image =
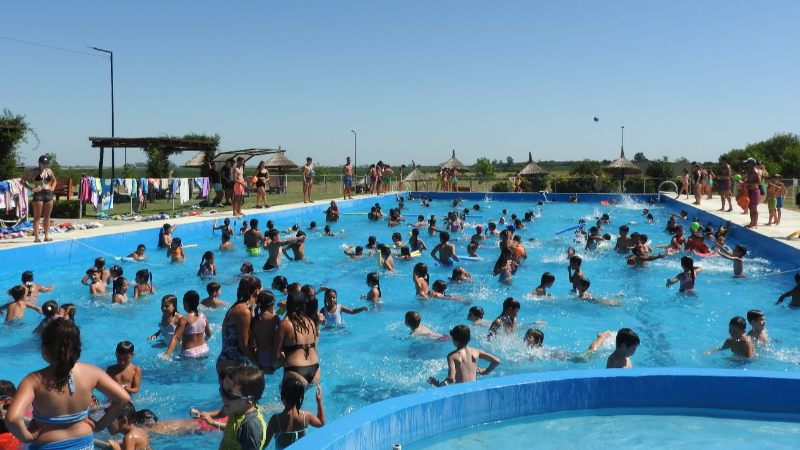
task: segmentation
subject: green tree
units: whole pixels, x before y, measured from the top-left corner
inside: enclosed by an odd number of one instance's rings
[[[122,169],[122,178],[139,178],[138,173],[136,170],[134,165],[130,164],[125,164]]]
[[[659,160],[651,161],[644,172],[648,178],[654,178],[664,180],[672,180],[675,176],[674,169],[666,156]]]
[[[168,176],[171,166],[169,159],[169,155],[182,153],[182,151],[168,150],[158,147],[149,147],[144,149],[148,158],[147,165],[147,173],[149,177],[158,178],[164,178]],[[204,176],[208,174],[208,163],[215,157],[220,141],[220,136],[217,134],[210,136],[203,134],[190,133],[182,137],[166,136],[162,137],[198,141],[209,142],[214,144],[213,148],[205,152],[204,164],[200,169],[200,173]]]
[[[635,154],[632,161],[635,162],[647,162],[648,160],[644,155],[642,152],[639,152]]]
[[[570,175],[583,176],[591,175],[592,176],[597,176],[601,174],[603,167],[600,162],[588,159],[584,159],[584,160],[576,163],[572,167],[570,171]]]
[[[674,161],[676,163],[689,163],[690,161],[686,157],[680,156],[682,157],[675,158]]]
[[[45,153],[45,155],[49,161],[49,165],[54,174],[57,179],[62,171],[60,165],[57,160],[56,153]]]
[[[506,159],[507,166],[511,167],[514,163],[514,159],[510,156],[509,155]]]
[[[38,137],[35,132],[25,120],[25,115],[15,115],[9,109],[4,109],[2,115],[0,115],[0,180],[15,178],[19,175],[17,169],[19,153],[18,152],[21,143],[27,143],[27,137],[29,133],[34,136],[38,143]]]
[[[781,156],[781,163],[782,169],[781,175],[787,178],[800,178],[800,145],[795,145],[786,149]]]
[[[495,176],[495,166],[490,162],[488,158],[482,157],[483,158],[478,158],[476,163],[473,167],[473,171],[476,177],[483,178],[491,178]]]

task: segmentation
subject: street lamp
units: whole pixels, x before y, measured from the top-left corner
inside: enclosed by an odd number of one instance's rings
[[[354,178],[356,182],[356,193],[357,191],[358,182],[357,171],[357,133],[353,130],[350,131],[354,134],[354,168],[353,166],[354,174]]]
[[[108,50],[98,48],[89,46],[92,49],[96,51],[107,53],[110,55],[110,63],[111,85],[111,136],[115,137],[114,109],[114,85],[113,62],[113,52]],[[112,147],[112,178],[114,178],[114,147]],[[125,150],[124,159],[126,165],[127,163],[127,147]]]

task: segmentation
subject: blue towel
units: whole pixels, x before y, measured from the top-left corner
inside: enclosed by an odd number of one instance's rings
[[[1,182],[0,183],[0,193],[3,193],[9,190],[9,184],[7,181],[3,181]]]
[[[104,179],[101,181],[102,189],[102,204],[101,209],[105,211],[114,208],[113,197],[113,184],[111,179]]]

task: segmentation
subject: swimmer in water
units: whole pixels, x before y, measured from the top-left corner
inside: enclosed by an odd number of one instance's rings
[[[451,265],[455,262],[459,261],[456,251],[455,246],[449,242],[450,238],[450,234],[446,232],[442,232],[439,234],[440,242],[431,251],[431,256],[435,261],[441,265]]]
[[[726,250],[725,248],[718,243],[716,247],[718,255],[733,262],[734,278],[744,278],[744,262],[743,258],[747,252],[747,248],[742,245],[738,245],[731,251]]]
[[[540,285],[533,291],[531,295],[536,296],[547,296],[551,295],[545,290],[552,287],[555,281],[555,276],[549,272],[545,272],[541,277]]]
[[[381,292],[378,273],[372,272],[367,275],[366,279],[366,283],[370,288],[369,292],[365,295],[361,295],[361,299],[367,300],[376,303],[381,302]]]
[[[730,320],[729,325],[729,331],[730,337],[728,337],[721,347],[712,349],[704,352],[702,356],[707,356],[713,353],[730,349],[735,355],[747,358],[753,358],[755,351],[752,340],[745,334],[746,330],[746,323],[743,317],[737,316]]]
[[[412,311],[408,311],[405,315],[404,323],[411,331],[410,336],[427,338],[442,341],[448,340],[446,336],[435,332],[426,326],[421,324],[422,320],[421,316],[418,312]]]
[[[433,377],[428,378],[429,383],[434,386],[439,387],[445,386],[449,384],[475,381],[478,375],[486,375],[490,373],[501,363],[500,359],[479,349],[473,348],[468,346],[471,335],[470,329],[464,325],[458,325],[450,331],[451,340],[456,349],[447,356],[448,369],[448,376],[440,382]],[[479,359],[489,361],[489,366],[486,368],[480,368],[477,363]]]

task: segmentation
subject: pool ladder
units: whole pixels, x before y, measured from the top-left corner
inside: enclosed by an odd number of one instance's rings
[[[666,184],[670,184],[670,185],[674,186],[676,195],[678,193],[678,189],[677,184],[670,180],[666,180],[662,182],[661,182],[658,187],[658,201],[661,202],[661,196],[662,192],[668,192],[672,193],[669,191],[662,191],[662,187]]]

